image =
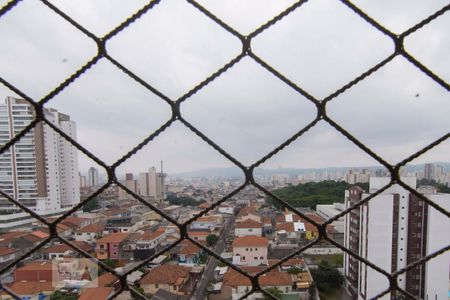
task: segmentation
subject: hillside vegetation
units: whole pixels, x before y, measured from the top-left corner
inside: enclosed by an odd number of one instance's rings
[[[343,203],[344,201],[345,190],[352,186],[352,185],[342,181],[338,182],[332,181],[324,181],[320,182],[313,182],[282,188],[271,192],[283,200],[296,207],[309,207],[314,208],[318,204],[331,204],[335,202]],[[368,183],[356,183],[366,191],[368,191]],[[268,201],[277,207],[281,206],[278,202],[269,197]]]

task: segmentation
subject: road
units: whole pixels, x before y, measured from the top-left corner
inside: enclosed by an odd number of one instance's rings
[[[197,285],[197,287],[192,296],[191,299],[199,300],[202,299],[206,299],[207,294],[206,292],[208,284],[210,279],[214,277],[214,271],[217,266],[218,262],[219,261],[214,258],[210,256],[207,262],[202,276]],[[216,245],[213,251],[219,255],[225,250],[226,244],[226,239],[231,229],[234,222],[234,216],[230,216],[232,217],[227,218],[224,224],[224,226],[219,239]]]

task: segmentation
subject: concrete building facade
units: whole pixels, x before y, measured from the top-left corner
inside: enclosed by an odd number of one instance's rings
[[[394,185],[358,208],[353,210],[345,216],[345,231],[344,246],[355,252],[388,272],[394,272],[450,244],[450,220],[445,216],[413,194],[398,185]],[[400,287],[421,299],[445,299],[448,295],[450,253],[446,252],[428,262],[425,266],[421,265],[410,270],[398,277],[398,283]],[[344,272],[347,287],[355,299],[371,299],[389,286],[388,280],[381,274],[345,253],[344,258]],[[347,208],[370,195],[389,183],[390,177],[371,177],[370,182],[370,188],[369,193],[365,193],[360,187],[355,186],[346,191],[345,204]],[[450,210],[450,194],[440,194],[435,189],[419,187],[418,191],[447,210]],[[401,178],[406,183],[415,189],[416,177]],[[396,295],[387,294],[380,299],[395,299]]]

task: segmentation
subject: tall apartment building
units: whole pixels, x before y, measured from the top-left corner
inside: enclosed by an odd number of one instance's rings
[[[88,171],[88,186],[92,187],[96,187],[99,186],[99,180],[98,171],[96,168],[92,167],[90,167]]]
[[[47,125],[40,123],[29,132],[0,156],[0,189],[30,208],[43,215],[57,213],[72,207],[80,201],[77,150],[73,146]],[[7,97],[5,103],[0,105],[0,144],[4,145],[31,122],[34,118],[34,109],[26,100]],[[76,140],[76,124],[69,116],[58,112],[54,109],[44,109],[45,117],[72,138]],[[12,212],[17,210],[14,204],[0,196],[0,210]],[[8,219],[14,220],[12,216],[7,216]],[[7,223],[3,220],[2,224]]]
[[[139,174],[138,185],[138,194],[144,197],[149,197],[150,199],[161,200],[165,198],[165,174],[156,172],[156,167],[149,168],[149,172]]]
[[[135,193],[139,192],[138,191],[138,181],[134,179],[133,174],[131,173],[127,173],[125,176],[125,181],[124,179],[121,183],[125,186],[131,191]],[[133,196],[132,196],[122,189],[119,188],[119,200],[130,200],[134,199]]]
[[[436,168],[435,164],[429,163],[428,163],[424,165],[424,179],[431,180],[435,180],[436,171],[435,168]]]
[[[352,210],[345,218],[345,231],[344,244],[347,248],[365,258],[388,272],[393,272],[406,266],[450,244],[450,220],[444,215],[398,185],[394,185],[385,191],[357,209]],[[447,252],[427,262],[425,266],[418,266],[399,276],[398,283],[400,287],[421,299],[447,299],[449,288],[449,275],[450,253]],[[347,254],[344,254],[344,270],[347,288],[355,299],[371,299],[389,286],[386,277]],[[365,193],[360,187],[352,187],[345,193],[345,204],[347,208],[380,189],[388,183],[391,178],[385,177],[371,177],[370,182],[370,188],[369,193]],[[445,209],[450,211],[450,194],[440,194],[432,187],[419,187],[418,191]],[[415,188],[416,182],[416,177],[401,178],[406,183]],[[397,299],[395,295],[387,294],[380,299]]]
[[[356,169],[352,169],[354,170],[348,170],[345,175],[345,181],[350,184],[360,183],[364,183],[369,182],[370,177],[371,175],[371,171],[367,169],[361,169],[363,170]]]

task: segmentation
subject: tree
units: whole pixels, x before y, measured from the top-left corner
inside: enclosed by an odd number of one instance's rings
[[[83,212],[91,212],[92,210],[99,209],[100,207],[96,198],[94,198],[90,200],[85,204],[82,206]]]
[[[317,204],[331,204],[335,202],[343,202],[345,191],[352,185],[343,181],[339,182],[331,181],[323,181],[319,182],[311,182],[294,186],[290,186],[272,191],[273,194],[286,201],[290,204],[296,207],[310,207],[314,209]],[[279,202],[269,196],[267,199],[268,203],[278,208],[282,208],[282,206]],[[368,183],[357,183],[354,185],[358,185],[368,192]]]
[[[106,260],[103,260],[103,263],[110,267],[114,269],[115,268],[117,267],[117,260],[108,259],[104,259]]]
[[[215,245],[219,239],[220,238],[216,235],[214,234],[210,234],[206,237],[206,241],[209,247],[210,245],[211,247]]]
[[[77,300],[78,298],[78,296],[77,295],[73,295],[62,292],[58,290],[57,290],[52,294],[50,296],[50,300]]]
[[[303,270],[297,267],[291,267],[287,272],[292,275],[295,275],[299,273],[303,272]]]
[[[192,206],[197,206],[200,204],[204,202],[205,201],[199,201],[191,197],[184,196],[178,197],[175,194],[171,193],[172,194],[168,194],[166,199],[169,203],[173,205]]]
[[[343,276],[336,267],[332,266],[326,261],[321,261],[317,269],[312,269],[311,274],[319,291],[324,292],[328,292],[341,286],[344,280]]]
[[[277,299],[281,299],[281,296],[282,292],[276,287],[271,287],[264,290],[273,296],[273,297]],[[272,298],[266,295],[264,295],[265,300],[272,299]]]

